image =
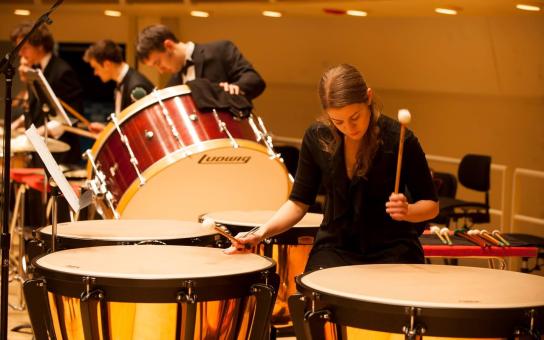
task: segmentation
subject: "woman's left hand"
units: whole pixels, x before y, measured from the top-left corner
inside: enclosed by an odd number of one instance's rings
[[[392,219],[399,221],[406,220],[408,213],[408,209],[409,205],[405,196],[401,193],[398,194],[392,193],[389,198],[389,200],[386,204],[386,212],[390,215]]]

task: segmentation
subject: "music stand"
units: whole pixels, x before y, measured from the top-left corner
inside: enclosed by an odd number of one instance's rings
[[[72,123],[54,92],[40,69],[31,69],[26,72],[27,78],[30,82],[33,91],[40,100],[48,105],[50,109],[54,110],[55,114],[61,118],[66,125],[72,126]]]
[[[33,124],[25,133],[31,143],[38,154],[56,185],[56,186],[64,196],[73,212],[75,214],[79,213],[80,210],[90,204],[92,200],[92,195],[90,191],[86,192],[86,194],[81,195],[79,199],[60,168],[56,161],[37,131],[34,125]],[[54,190],[53,199],[52,226],[52,251],[56,251],[57,214],[56,208],[57,206],[58,190]]]

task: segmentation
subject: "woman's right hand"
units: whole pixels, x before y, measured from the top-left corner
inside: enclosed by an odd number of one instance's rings
[[[228,248],[224,250],[224,253],[229,255],[233,254],[248,253],[252,253],[254,248],[260,243],[262,239],[259,235],[255,234],[249,234],[246,232],[238,233],[235,237],[235,242]]]

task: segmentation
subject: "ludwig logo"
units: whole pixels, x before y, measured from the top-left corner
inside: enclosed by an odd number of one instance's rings
[[[206,154],[205,154],[199,159],[198,163],[201,164],[245,164],[249,162],[251,158],[251,156],[210,156]]]

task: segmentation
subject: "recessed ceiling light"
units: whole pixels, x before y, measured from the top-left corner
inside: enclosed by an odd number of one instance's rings
[[[28,10],[24,9],[15,9],[14,12],[15,15],[22,16],[28,16],[32,13]]]
[[[540,11],[541,9],[540,7],[535,5],[521,4],[517,4],[516,7],[518,9],[528,11]]]
[[[190,12],[191,16],[196,17],[200,17],[204,18],[209,17],[209,13],[204,11],[194,10]]]
[[[262,12],[263,17],[264,16],[277,18],[282,17],[282,13],[277,11],[270,11],[266,10]]]
[[[120,11],[114,10],[105,10],[104,13],[106,16],[115,17],[121,17],[122,13]]]
[[[367,12],[358,10],[347,10],[346,13],[347,15],[356,16],[362,17],[367,16]]]
[[[458,11],[454,9],[450,8],[437,8],[436,7],[435,12],[442,14],[451,15],[457,15],[458,13]]]

